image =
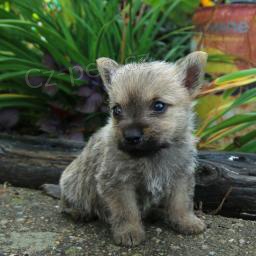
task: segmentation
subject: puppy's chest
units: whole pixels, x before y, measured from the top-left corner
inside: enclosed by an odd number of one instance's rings
[[[169,190],[171,185],[171,173],[168,169],[158,168],[148,168],[147,171],[143,173],[143,176],[139,185],[139,193],[141,193],[140,197],[143,199],[144,203],[152,205],[153,204],[158,204],[161,200],[164,196],[165,197]]]

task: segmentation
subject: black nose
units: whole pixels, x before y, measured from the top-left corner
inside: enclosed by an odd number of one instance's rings
[[[136,128],[128,128],[124,130],[123,134],[124,138],[127,143],[135,145],[140,143],[142,139],[143,133],[142,129]]]

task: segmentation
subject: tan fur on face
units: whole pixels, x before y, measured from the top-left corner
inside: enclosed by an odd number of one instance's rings
[[[186,88],[182,86],[179,74],[175,65],[162,62],[151,62],[153,63],[130,64],[119,68],[113,76],[111,82],[112,84],[109,90],[110,102],[111,108],[118,103],[123,109],[125,114],[122,122],[127,125],[135,123],[142,123],[148,125],[144,130],[145,136],[152,137],[162,143],[168,143],[176,136],[175,132],[184,130],[190,121],[187,118],[191,103],[189,94]],[[158,99],[169,105],[166,112],[157,116],[152,114],[151,104]],[[115,135],[121,139],[120,127],[118,127],[118,123],[114,121],[113,129],[117,129],[117,133]],[[133,116],[129,113],[131,108],[135,108],[137,116]]]
[[[139,96],[141,101],[148,102],[154,99],[161,99],[172,105],[176,105],[183,101],[189,101],[189,96],[187,90],[181,85],[181,81],[179,79],[179,75],[176,70],[176,66],[172,64],[168,64],[163,62],[151,62],[153,63],[129,64],[124,66],[118,69],[112,78],[112,86],[110,90],[110,100],[111,104],[120,103],[118,104],[126,105],[133,95]]]

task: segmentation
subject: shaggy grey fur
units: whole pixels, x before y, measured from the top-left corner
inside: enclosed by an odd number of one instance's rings
[[[130,64],[122,66],[107,58],[101,58],[97,60],[98,68],[108,92],[110,101],[111,116],[106,126],[92,136],[83,151],[65,170],[60,180],[61,196],[63,211],[82,218],[88,220],[96,216],[110,223],[116,243],[128,246],[136,245],[143,241],[145,235],[142,223],[142,217],[146,216],[153,207],[163,206],[165,210],[164,215],[171,227],[178,231],[186,234],[199,233],[205,229],[204,223],[193,213],[194,173],[196,162],[196,141],[192,134],[193,126],[192,100],[199,91],[204,73],[203,69],[206,63],[207,55],[202,52],[195,52],[175,63],[157,62]],[[137,136],[131,143],[127,143],[125,135],[127,130]],[[164,110],[159,112],[155,111],[154,106],[157,102],[164,103]],[[141,131],[140,137],[136,132]]]

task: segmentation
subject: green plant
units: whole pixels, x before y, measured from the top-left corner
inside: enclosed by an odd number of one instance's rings
[[[10,1],[2,0],[0,4],[0,34],[0,109],[13,107],[27,110],[22,112],[25,122],[33,121],[30,125],[34,125],[35,119],[39,119],[39,126],[45,131],[52,133],[63,130],[63,133],[69,133],[70,129],[80,133],[89,133],[101,125],[104,114],[106,99],[101,81],[98,77],[95,64],[95,59],[102,56],[110,57],[121,63],[150,58],[173,60],[184,55],[188,51],[191,34],[191,26],[180,27],[170,20],[171,15],[178,10],[181,2],[192,2],[187,0],[178,0],[172,1],[160,0],[151,5],[146,2],[135,0],[122,1],[114,0],[109,1],[95,0],[82,1],[78,0],[21,0],[14,0]],[[67,123],[77,123],[75,128],[70,128]]]
[[[222,76],[212,82],[210,87],[203,92],[198,100],[196,107],[200,117],[201,112],[201,121],[196,134],[200,139],[199,144],[199,148],[204,149],[206,148],[230,151],[256,152],[256,113],[255,109],[256,105],[256,87],[248,89],[243,93],[233,96],[234,89],[243,86],[256,82],[256,69],[249,69]],[[220,92],[225,91],[220,95],[211,95],[214,93]],[[211,105],[208,109],[207,106]]]
[[[189,22],[193,9],[198,5],[198,1],[182,0],[166,1],[144,0],[111,1],[93,0],[84,1],[78,0],[10,0],[0,0],[0,129],[2,123],[14,124],[17,119],[17,110],[21,110],[21,118],[28,128],[36,131],[35,124],[42,130],[54,136],[67,136],[73,138],[80,138],[84,135],[88,136],[104,123],[106,108],[106,98],[102,83],[97,74],[95,59],[102,56],[110,57],[121,63],[136,61],[143,59],[164,59],[172,62],[189,51],[189,41],[191,37],[193,27]],[[222,150],[235,150],[251,152],[256,152],[255,111],[256,92],[255,88],[237,96],[232,96],[234,89],[256,81],[256,69],[251,69],[224,76],[214,80],[197,101],[196,109],[199,114],[199,126],[196,133],[200,140],[198,146],[203,149],[208,148]],[[247,113],[238,109],[245,106],[249,107]],[[13,122],[5,122],[9,117],[13,118]],[[219,95],[213,94],[220,91],[225,92]],[[219,56],[210,56],[213,61]],[[224,60],[230,62],[229,57]],[[25,132],[32,132],[26,128]]]

